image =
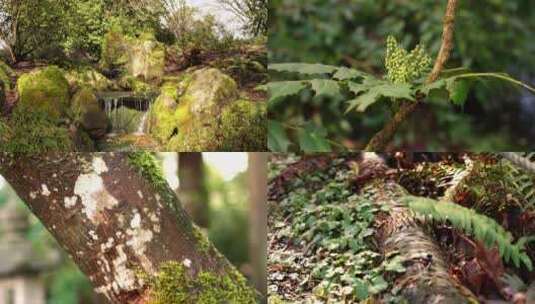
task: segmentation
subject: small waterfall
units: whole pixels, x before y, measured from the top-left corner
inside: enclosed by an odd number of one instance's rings
[[[135,95],[130,92],[109,92],[105,93],[100,93],[99,100],[111,124],[111,129],[107,136],[111,137],[123,134],[131,134],[141,136],[145,134],[146,126],[148,119],[148,114],[152,101],[155,96],[145,95]]]

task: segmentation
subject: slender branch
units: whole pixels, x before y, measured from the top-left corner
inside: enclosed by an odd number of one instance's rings
[[[456,10],[458,6],[458,0],[448,0],[446,11],[443,22],[443,29],[442,44],[434,65],[433,69],[426,81],[427,83],[431,83],[437,80],[446,63],[450,56],[453,46],[454,25]],[[386,146],[392,139],[399,127],[416,108],[421,99],[414,102],[405,102],[401,105],[399,110],[389,122],[384,126],[382,130],[375,134],[368,144],[365,150],[370,151],[380,151],[385,150]]]

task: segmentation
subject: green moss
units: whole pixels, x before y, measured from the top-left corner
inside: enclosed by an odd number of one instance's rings
[[[6,91],[10,89],[11,89],[12,85],[10,77],[14,75],[13,71],[7,64],[0,60],[0,80],[3,84],[5,92]]]
[[[271,295],[273,296],[269,296],[268,300],[268,304],[286,304],[286,302],[279,297],[281,296],[275,295]]]
[[[34,111],[41,110],[47,113],[52,117],[56,119],[61,117],[64,113],[69,103],[69,85],[63,74],[62,70],[55,66],[51,66],[40,70],[34,71],[30,73],[22,75],[17,82],[17,88],[19,95],[19,101],[16,107],[25,106],[27,110]]]
[[[40,110],[28,109],[24,106],[17,105],[9,121],[9,141],[3,146],[3,150],[6,151],[21,153],[38,153],[52,151],[72,151],[74,147],[69,131],[66,127],[59,126],[57,120],[50,116],[48,112]]]
[[[113,86],[113,82],[100,73],[92,68],[85,67],[74,70],[71,70],[66,73],[65,76],[68,82],[72,92],[76,91],[80,88],[85,87],[89,87],[96,91],[103,91],[111,89]]]
[[[202,232],[200,228],[195,225],[193,227],[193,234],[197,242],[197,245],[200,251],[205,254],[209,252],[212,247],[212,246],[208,239]]]
[[[191,278],[182,264],[177,262],[167,262],[162,265],[158,274],[154,277],[149,279],[149,283],[152,299],[150,304],[178,304],[187,303],[208,304],[231,303],[243,304],[256,303],[254,290],[247,285],[246,281],[242,275],[234,269],[229,269],[229,274],[219,275],[209,272],[200,272],[195,278]]]
[[[127,90],[131,90],[137,93],[144,93],[153,92],[157,90],[151,85],[141,80],[136,77],[127,75],[128,76],[124,76],[120,79],[118,83],[120,87]]]
[[[101,66],[106,69],[110,69],[118,67],[125,65],[128,61],[127,51],[128,49],[128,39],[125,35],[123,30],[119,24],[113,24],[109,31],[105,35],[103,39],[101,51]]]
[[[221,129],[224,142],[222,147],[224,151],[266,151],[267,136],[267,120],[266,107],[264,103],[255,103],[245,100],[239,100],[225,107],[221,115]]]

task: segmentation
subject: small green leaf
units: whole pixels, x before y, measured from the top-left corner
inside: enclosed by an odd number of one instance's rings
[[[461,79],[451,78],[447,80],[447,88],[450,94],[450,98],[453,103],[453,104],[461,106],[464,105],[465,102],[467,98],[470,86],[469,82],[467,80]]]
[[[327,132],[323,127],[316,126],[313,122],[308,122],[304,127],[304,128],[299,130],[298,135],[299,144],[301,149],[305,152],[328,152],[332,151],[330,143],[326,140]]]
[[[367,299],[369,297],[368,288],[368,284],[364,281],[361,279],[356,279],[354,285],[355,293],[358,299],[362,301],[363,300]]]
[[[315,91],[316,95],[319,96],[337,97],[341,97],[340,86],[339,88],[338,82],[332,80],[324,79],[314,79],[309,81],[311,85],[313,91]]]
[[[346,111],[346,113],[356,108],[356,110],[360,112],[364,112],[370,105],[374,103],[378,100],[380,96],[377,92],[373,91],[370,91],[366,93],[361,95],[356,98],[349,101],[349,105]]]
[[[327,74],[334,73],[339,67],[327,65],[319,64],[295,63],[284,63],[280,64],[269,64],[267,69],[280,72],[293,72],[308,75]]]
[[[302,81],[282,81],[278,82],[271,82],[267,84],[270,97],[269,99],[269,103],[273,103],[281,98],[298,94],[302,90],[306,88],[306,84]]]
[[[366,77],[366,74],[357,70],[350,68],[344,67],[340,67],[333,76],[334,79],[342,80],[346,80],[359,78]]]
[[[268,120],[268,149],[273,152],[287,152],[288,148],[291,143],[288,139],[284,127],[278,121]]]
[[[369,86],[363,84],[352,82],[348,82],[347,84],[350,91],[356,95],[358,95],[363,92],[368,90],[369,88]]]

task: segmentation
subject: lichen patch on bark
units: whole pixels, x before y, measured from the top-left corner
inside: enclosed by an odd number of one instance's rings
[[[101,174],[106,172],[109,170],[101,157],[95,157],[92,162],[92,170],[85,174],[81,174],[77,179],[74,188],[74,194],[80,197],[82,206],[82,211],[93,224],[97,225],[99,222],[99,213],[106,209],[110,209],[118,205],[118,200],[108,192],[104,184]]]

